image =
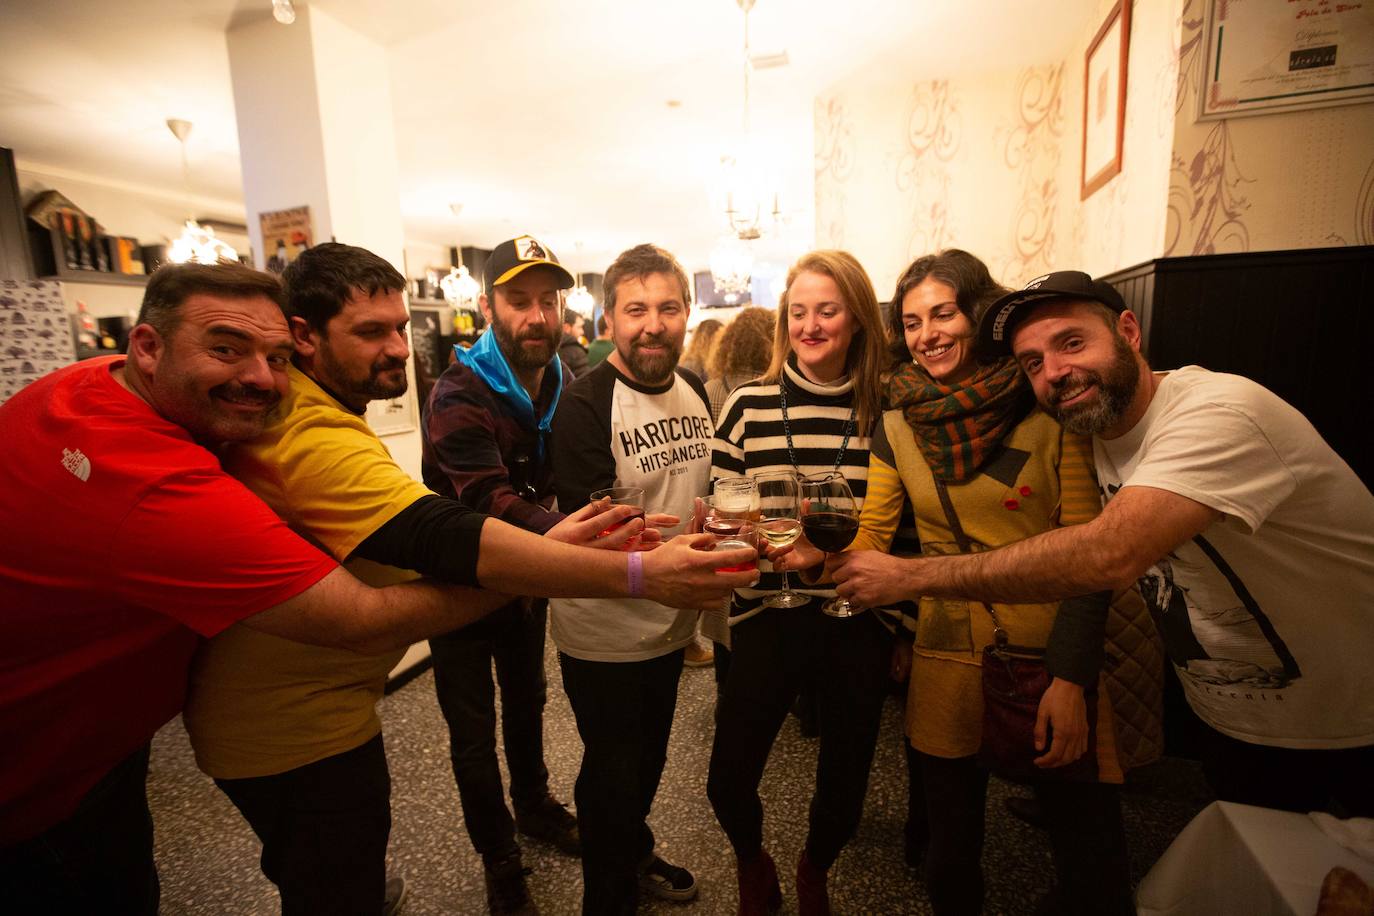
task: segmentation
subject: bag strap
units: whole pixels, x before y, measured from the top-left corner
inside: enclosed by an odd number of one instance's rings
[[[932,475],[938,497],[958,546],[962,554],[972,554],[971,542],[963,528],[948,492],[945,482],[937,476]],[[996,651],[1003,654],[1008,650],[1009,638],[992,606],[986,602],[980,602],[992,618],[994,629],[994,643]]]

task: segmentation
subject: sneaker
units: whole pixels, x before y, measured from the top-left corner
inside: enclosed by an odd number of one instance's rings
[[[383,916],[396,916],[405,904],[407,888],[404,878],[398,876],[387,879],[385,885]]]
[[[685,869],[671,864],[654,854],[640,872],[640,887],[643,892],[658,898],[671,901],[685,901],[693,899],[697,893],[697,884],[691,873]]]
[[[537,916],[538,911],[530,899],[525,878],[532,870],[523,866],[519,849],[503,857],[486,861],[484,865],[484,878],[488,911],[495,916],[499,914],[513,914],[517,916]]]
[[[531,806],[517,809],[515,819],[517,831],[522,835],[549,842],[561,851],[570,855],[581,855],[580,837],[575,816],[568,810],[566,805],[557,801],[552,795],[546,795],[542,800]]]

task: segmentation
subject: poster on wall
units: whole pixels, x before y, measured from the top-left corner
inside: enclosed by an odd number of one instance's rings
[[[1086,51],[1081,186],[1081,198],[1086,199],[1122,170],[1131,4],[1119,1],[1108,14]]]
[[[75,354],[71,323],[63,298],[61,282],[48,280],[0,280],[0,371],[0,404],[31,382],[74,361]]]
[[[1200,96],[1199,120],[1205,120],[1374,101],[1374,2],[1361,0],[1208,0],[1206,10],[1206,84]]]
[[[306,249],[311,247],[313,238],[309,206],[303,206],[278,211],[264,212],[259,215],[263,249],[266,260],[266,270],[279,274]]]

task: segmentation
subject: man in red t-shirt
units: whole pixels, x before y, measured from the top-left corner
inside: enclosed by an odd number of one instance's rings
[[[144,786],[151,735],[181,709],[190,657],[198,642],[237,621],[292,640],[378,653],[472,622],[506,599],[490,591],[417,581],[377,590],[364,585],[293,533],[244,487],[222,472],[211,448],[255,436],[283,395],[292,347],[276,278],[236,264],[167,266],[151,278],[127,356],[86,361],[40,379],[0,406],[0,481],[0,748],[0,898],[9,907],[56,913],[156,913],[158,889]],[[519,594],[533,578],[557,593],[623,595],[641,589],[699,603],[734,586],[730,578],[713,576],[714,559],[683,544],[645,555],[642,582],[623,554],[559,545],[472,513],[452,522],[481,531],[469,584]],[[587,514],[591,531],[603,529],[609,516]]]

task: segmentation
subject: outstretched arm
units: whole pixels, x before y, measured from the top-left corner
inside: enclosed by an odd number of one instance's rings
[[[1133,582],[1156,561],[1218,520],[1222,513],[1189,498],[1153,487],[1122,487],[1093,522],[1053,530],[992,551],[951,557],[900,559],[865,551],[838,555],[830,560],[828,572],[838,584],[838,594],[864,606],[879,606],[920,595],[1016,603],[1050,601],[1123,587]]]

